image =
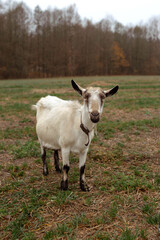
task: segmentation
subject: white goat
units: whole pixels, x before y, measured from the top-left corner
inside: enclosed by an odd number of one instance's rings
[[[33,108],[37,110],[37,119],[36,130],[38,138],[40,143],[42,155],[43,165],[43,174],[48,176],[48,169],[46,159],[46,149],[52,149],[55,151],[54,155],[55,163],[55,167],[57,171],[62,171],[59,167],[59,163],[58,150],[61,150],[63,163],[63,177],[61,183],[61,190],[68,190],[68,172],[70,168],[69,165],[69,156],[70,152],[74,152],[79,154],[80,182],[80,186],[83,191],[88,191],[89,189],[86,183],[85,176],[85,165],[87,153],[92,139],[94,135],[94,128],[96,124],[100,119],[103,109],[104,99],[109,96],[115,94],[118,90],[119,87],[117,86],[107,91],[102,90],[101,88],[97,88],[89,87],[85,89],[81,87],[72,80],[72,85],[75,90],[83,97],[84,101],[83,105],[76,101],[66,101],[58,98],[54,96],[48,96],[39,100],[36,105],[33,105]]]

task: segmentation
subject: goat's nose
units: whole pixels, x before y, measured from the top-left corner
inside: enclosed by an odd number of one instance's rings
[[[95,110],[96,111],[92,111],[90,115],[91,120],[93,123],[97,123],[99,120],[100,119],[99,112]]]
[[[91,112],[92,116],[97,117],[99,114],[100,113],[96,110],[95,110]]]

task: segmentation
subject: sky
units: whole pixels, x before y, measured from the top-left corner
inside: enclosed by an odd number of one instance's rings
[[[97,22],[107,17],[107,16],[111,16],[116,20],[121,23],[125,25],[130,24],[138,24],[141,22],[146,22],[151,18],[154,16],[160,16],[160,0],[104,0],[37,0],[23,0],[27,5],[28,6],[34,10],[35,6],[39,5],[42,10],[46,10],[49,7],[53,8],[51,9],[57,8],[62,9],[67,7],[71,5],[72,4],[76,4],[77,10],[80,15],[82,19],[86,18],[93,21],[93,22]]]

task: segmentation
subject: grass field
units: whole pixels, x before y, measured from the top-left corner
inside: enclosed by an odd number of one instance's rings
[[[17,239],[29,240],[40,239],[48,240],[55,239],[96,239],[107,240],[111,239],[126,240],[142,239],[155,240],[160,238],[159,224],[160,220],[160,76],[153,76],[100,77],[77,77],[73,79],[84,87],[91,85],[108,89],[118,84],[120,88],[118,93],[106,101],[102,118],[98,125],[98,135],[93,138],[87,158],[86,169],[86,177],[91,188],[91,192],[82,192],[79,187],[79,178],[78,159],[76,155],[71,155],[71,169],[69,173],[69,190],[64,192],[60,190],[61,174],[56,173],[53,162],[53,152],[49,152],[47,157],[49,164],[50,175],[45,178],[42,174],[42,167],[40,150],[35,131],[35,112],[30,110],[32,104],[36,103],[40,97],[50,94],[66,99],[77,99],[81,102],[81,98],[72,88],[70,82],[71,78],[64,78],[33,80],[16,80],[0,81],[0,201],[0,239],[6,240]]]

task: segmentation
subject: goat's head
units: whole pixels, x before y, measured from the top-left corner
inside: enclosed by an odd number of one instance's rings
[[[117,92],[119,87],[117,86],[111,89],[106,91],[99,88],[89,87],[85,89],[79,86],[76,82],[72,80],[72,85],[75,90],[82,96],[84,100],[84,104],[88,112],[90,118],[93,123],[97,123],[100,119],[101,114],[102,114],[104,102],[105,98],[113,95]]]

